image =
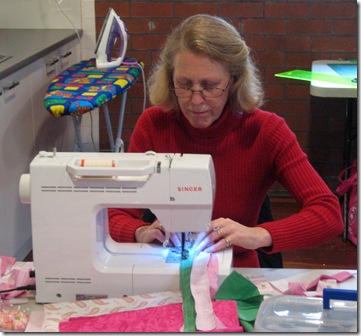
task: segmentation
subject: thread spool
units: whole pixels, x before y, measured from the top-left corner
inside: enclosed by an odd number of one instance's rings
[[[102,167],[106,168],[111,167],[109,168],[114,167],[116,166],[114,160],[96,159],[80,159],[82,160],[78,160],[78,165],[81,167]]]

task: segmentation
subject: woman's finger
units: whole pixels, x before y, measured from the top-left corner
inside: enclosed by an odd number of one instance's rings
[[[225,237],[214,244],[210,246],[209,246],[203,251],[209,253],[214,253],[222,250],[231,246],[232,244],[231,240],[229,237]]]

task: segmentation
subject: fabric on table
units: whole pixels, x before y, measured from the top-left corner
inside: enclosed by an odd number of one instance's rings
[[[194,257],[191,274],[191,281],[190,285],[195,304],[196,318],[196,329],[199,331],[212,331],[225,329],[224,324],[218,318],[213,309],[212,300],[218,289],[218,259],[215,255],[202,252],[195,258]]]
[[[334,279],[338,282],[342,282],[350,278],[351,277],[353,277],[353,274],[349,272],[345,271],[341,271],[343,272],[339,272],[331,276],[330,275],[326,275],[324,274],[315,279],[307,286],[307,290],[315,290],[319,281],[321,280],[330,279]]]
[[[300,295],[298,296],[306,295],[304,294],[307,289],[307,284],[302,282],[291,282],[289,283],[288,284],[288,289],[282,294],[287,295]]]
[[[208,263],[208,271],[209,279],[210,291],[210,295],[212,299],[214,298],[216,293],[218,290],[218,281],[219,267],[218,258],[215,254],[210,254],[210,259]]]
[[[80,317],[71,318],[67,321],[59,322],[59,332],[177,332],[181,331],[188,332],[202,331],[223,332],[240,332],[244,329],[239,325],[236,301],[228,300],[212,301],[211,293],[214,293],[217,287],[218,265],[218,260],[216,256],[212,256],[206,253],[201,253],[197,256],[191,255],[186,259],[182,259],[180,265],[180,277],[182,293],[182,303],[178,303],[146,308],[135,311],[127,311],[88,317],[84,316]]]
[[[183,324],[183,312],[181,303],[176,303],[163,306],[152,307],[134,311],[128,311],[103,315],[87,317],[76,317],[59,323],[59,331],[62,332],[179,332]],[[237,309],[236,302],[232,300],[213,301],[213,308],[217,316],[227,328],[220,330],[213,330],[225,332],[238,331],[244,330],[239,325],[237,314]]]
[[[51,114],[57,117],[66,115],[77,116],[88,112],[96,108],[113,99],[127,90],[136,82],[141,73],[140,66],[144,67],[144,63],[133,59],[126,58],[119,67],[109,68],[96,68],[95,62],[95,58],[90,58],[69,67],[53,79],[48,88],[44,100],[44,106]]]
[[[333,275],[329,275],[323,274],[316,278],[308,284],[304,282],[289,282],[284,279],[276,280],[270,282],[274,288],[275,288],[281,293],[285,295],[313,296],[323,297],[322,287],[329,286],[327,287],[337,288],[337,283],[342,282],[354,276],[351,272],[346,271],[342,271]]]
[[[208,253],[202,252],[195,257],[193,261],[192,270],[190,276],[190,284],[191,292],[193,296],[195,304],[196,318],[196,329],[204,331],[212,330],[216,329],[217,324],[210,294],[210,284],[208,272],[208,263],[210,259],[210,254]],[[220,325],[218,329],[225,327]]]
[[[193,300],[187,298],[183,298],[184,321],[191,318],[192,324],[180,329],[183,331],[216,331],[216,330],[220,331],[226,329],[225,325],[221,321],[214,312],[212,299],[216,293],[218,286],[218,258],[214,255],[203,252],[201,252],[193,257],[193,262],[188,261],[186,265],[191,265],[190,278],[190,284],[188,282],[182,282],[182,293],[184,292],[189,296],[189,286]]]
[[[3,276],[8,270],[9,269],[15,264],[16,260],[16,258],[7,256],[0,256],[0,280],[2,275]]]
[[[215,297],[216,300],[235,300],[237,305],[238,315],[239,320],[245,331],[250,332],[254,331],[254,324],[260,305],[263,300],[263,295],[260,294],[257,287],[251,282],[240,274],[234,271],[223,281]]]
[[[196,332],[196,327],[195,316],[196,316],[194,299],[191,292],[190,284],[190,280],[191,274],[194,255],[189,255],[189,257],[185,259],[182,258],[180,264],[180,282],[182,295],[183,315],[184,325],[177,331],[192,332]]]
[[[35,285],[35,278],[30,278],[29,273],[32,269],[32,267],[27,265],[29,263],[25,263],[25,264],[18,267],[16,266],[12,267],[10,271],[0,279],[0,291],[7,290],[15,288],[30,285]],[[13,290],[15,291],[5,292],[0,294],[0,299],[8,300],[12,298],[24,295],[27,292],[24,290]]]
[[[134,311],[147,308],[177,303],[182,303],[182,296],[180,290],[173,290],[154,293],[141,294],[132,296],[126,296],[104,299],[98,299],[75,301],[44,304],[44,320],[42,326],[42,332],[50,333],[59,332],[59,323],[67,320],[72,317],[91,316],[97,316],[127,311]]]

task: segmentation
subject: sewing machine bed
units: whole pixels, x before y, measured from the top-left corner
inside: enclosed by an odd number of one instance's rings
[[[141,67],[144,67],[144,63],[131,58],[126,58],[119,67],[98,69],[95,65],[95,58],[91,58],[82,61],[68,68],[53,79],[48,88],[44,100],[44,106],[51,114],[57,117],[67,115],[78,116],[88,112],[100,106],[126,91],[134,85],[141,73]]]

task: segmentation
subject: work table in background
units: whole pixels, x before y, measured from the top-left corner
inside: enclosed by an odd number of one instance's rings
[[[11,56],[10,58],[3,61],[0,60],[0,79],[1,79],[22,68],[53,51],[78,37],[73,29],[0,29],[0,39],[2,42],[0,48],[0,55]]]

